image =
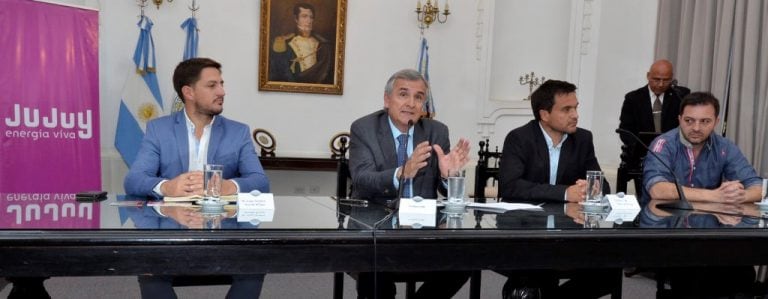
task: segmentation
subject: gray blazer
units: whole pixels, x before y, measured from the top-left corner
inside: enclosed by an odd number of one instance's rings
[[[354,121],[351,126],[349,160],[350,169],[352,180],[352,197],[364,199],[393,199],[397,197],[397,190],[393,183],[394,172],[398,166],[397,162],[396,146],[388,120],[387,110],[380,110]],[[437,157],[433,150],[433,154],[428,160],[427,166],[419,170],[413,181],[413,195],[431,199],[437,197],[438,189],[441,194],[445,194],[445,189],[441,181]],[[450,151],[449,135],[447,126],[437,121],[428,119],[421,119],[414,126],[413,140],[415,145],[427,140],[431,144],[439,144],[446,154]]]

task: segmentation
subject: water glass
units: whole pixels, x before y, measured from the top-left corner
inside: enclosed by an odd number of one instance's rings
[[[223,170],[223,165],[211,164],[205,164],[204,167],[204,194],[205,200],[216,201],[220,200],[221,193],[221,189]]]
[[[584,228],[593,229],[601,228],[600,227],[600,223],[604,218],[605,214],[589,213],[584,213]]]
[[[452,229],[457,229],[462,228],[464,214],[448,214],[448,216],[446,220],[447,228]]]
[[[452,176],[449,176],[447,180],[447,198],[448,204],[465,204],[464,196],[465,198],[465,177],[457,173]]]
[[[220,213],[216,214],[218,213],[208,214],[204,213],[203,216],[203,229],[221,229],[221,222],[224,217],[224,214]]]
[[[768,202],[768,178],[762,180],[762,192],[761,194],[762,202]]]
[[[602,171],[596,171],[592,170],[587,172],[586,177],[586,195],[585,199],[587,203],[591,203],[598,204],[601,202],[603,196],[602,189],[603,191],[602,184],[603,186],[604,176]]]

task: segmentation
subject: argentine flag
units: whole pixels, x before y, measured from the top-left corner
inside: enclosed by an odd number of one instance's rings
[[[186,34],[185,46],[184,51],[183,57],[183,61],[193,58],[197,57],[198,44],[199,38],[199,31],[197,26],[197,22],[193,12],[193,16],[187,19],[181,24],[181,28],[185,30]],[[175,91],[171,93],[175,96],[173,96],[173,102],[169,113],[172,113],[180,111],[184,108],[183,103],[176,93]]]
[[[142,16],[138,24],[140,33],[134,54],[132,64],[136,67],[130,69],[121,95],[121,101],[115,137],[115,146],[128,166],[134,162],[143,138],[147,122],[161,115],[163,103],[155,70],[156,65],[153,40],[151,34],[151,29],[153,24],[149,18]]]
[[[426,37],[422,37],[417,65],[417,71],[422,74],[424,78],[428,83],[430,82],[429,71],[429,48]],[[427,99],[424,104],[424,109],[427,118],[434,118],[435,114],[435,110],[434,101],[432,93],[432,88],[427,89]]]

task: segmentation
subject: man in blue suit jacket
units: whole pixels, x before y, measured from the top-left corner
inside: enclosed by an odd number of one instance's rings
[[[221,195],[254,191],[269,192],[269,183],[257,156],[251,140],[248,126],[219,115],[223,110],[224,92],[220,63],[207,58],[193,58],[182,62],[176,67],[173,77],[174,88],[184,104],[184,110],[153,120],[147,124],[147,130],[138,154],[125,179],[124,187],[128,195],[159,198],[166,196],[203,195],[203,164],[223,164]],[[139,277],[142,297],[161,298],[176,298],[172,285],[172,277],[145,275]],[[227,298],[258,298],[263,280],[263,274],[234,276]]]

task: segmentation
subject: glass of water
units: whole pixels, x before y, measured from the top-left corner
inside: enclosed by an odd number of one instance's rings
[[[449,176],[447,180],[447,200],[448,204],[461,205],[465,205],[465,178],[463,174],[459,172],[449,172]]]
[[[602,171],[590,170],[592,171],[587,171],[586,178],[586,195],[585,199],[587,203],[594,204],[601,204],[603,194],[602,190],[603,190],[602,186],[604,178]]]
[[[205,164],[204,167],[204,194],[205,200],[214,201],[219,201],[221,194],[221,189],[223,170],[223,165],[213,164]]]

